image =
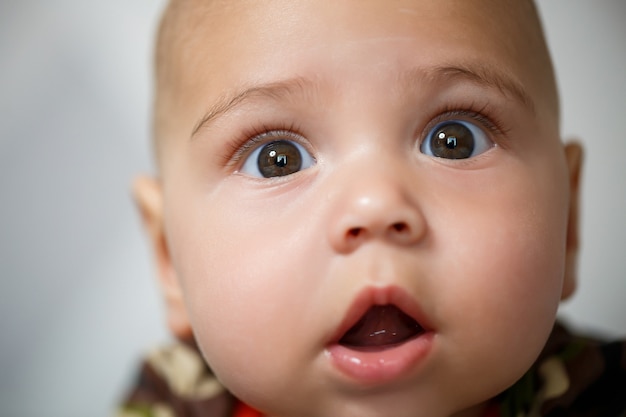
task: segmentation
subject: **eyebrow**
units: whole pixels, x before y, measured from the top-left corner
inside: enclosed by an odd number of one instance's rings
[[[428,76],[435,79],[442,78],[451,81],[458,79],[462,79],[478,85],[494,88],[500,91],[503,95],[511,97],[525,106],[534,113],[534,102],[523,86],[523,84],[513,77],[505,73],[493,69],[485,65],[456,65],[436,67]]]
[[[237,106],[242,104],[246,101],[256,98],[270,99],[274,101],[281,101],[295,97],[300,97],[304,96],[311,100],[313,95],[318,91],[319,83],[311,79],[300,77],[295,77],[289,79],[257,85],[252,85],[238,90],[234,93],[221,96],[209,109],[207,113],[196,124],[192,132],[191,137],[193,137],[200,129],[209,124],[220,116],[234,110]]]
[[[483,65],[451,65],[424,69],[418,68],[410,70],[400,75],[400,79],[403,87],[408,87],[415,83],[415,79],[436,82],[445,82],[464,81],[497,90],[504,95],[515,99],[529,109],[534,112],[534,103],[519,81],[505,73],[499,72]],[[223,95],[216,100],[205,114],[195,125],[191,134],[191,139],[203,128],[221,116],[234,110],[239,106],[250,100],[260,98],[279,102],[297,97],[304,97],[311,101],[321,85],[318,80],[301,77],[295,77],[284,80],[247,86],[239,89],[232,93]]]

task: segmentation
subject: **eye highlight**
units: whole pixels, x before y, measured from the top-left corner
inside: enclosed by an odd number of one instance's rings
[[[239,172],[255,177],[264,178],[280,177],[290,175],[312,166],[315,162],[314,158],[308,153],[304,147],[295,141],[282,139],[263,144],[254,149],[244,161],[243,165]]]
[[[491,148],[496,145],[481,128],[470,122],[462,120],[449,120],[440,123],[430,130],[426,137],[420,146],[420,151],[427,155],[439,158],[450,159],[467,159],[482,154]]]

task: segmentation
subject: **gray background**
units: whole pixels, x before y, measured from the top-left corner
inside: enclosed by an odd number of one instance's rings
[[[167,339],[160,299],[155,289],[151,259],[129,196],[129,184],[133,174],[151,170],[149,143],[150,68],[152,36],[163,1],[1,0],[0,5],[0,416],[107,416],[132,375],[138,357],[144,349]],[[587,148],[584,182],[583,248],[579,294],[562,308],[562,315],[582,327],[614,335],[626,335],[624,252],[626,245],[626,130],[626,1],[539,0],[562,91],[564,134],[581,138]]]

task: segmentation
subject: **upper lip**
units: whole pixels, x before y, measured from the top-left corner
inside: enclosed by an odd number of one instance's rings
[[[361,318],[372,306],[393,305],[397,307],[413,319],[427,332],[432,330],[432,328],[417,302],[407,291],[400,287],[394,286],[389,286],[385,287],[367,287],[360,291],[348,309],[343,319],[340,323],[330,340],[330,345],[337,344],[342,338]]]

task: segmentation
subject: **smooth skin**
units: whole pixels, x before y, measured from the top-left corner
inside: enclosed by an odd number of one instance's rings
[[[274,417],[479,416],[488,400],[514,383],[532,365],[551,331],[559,301],[574,291],[577,242],[577,199],[582,149],[560,142],[557,99],[549,61],[530,3],[515,1],[342,1],[334,2],[275,0],[271,1],[177,2],[178,31],[161,70],[156,110],[159,163],[159,178],[141,177],[134,183],[134,193],[154,247],[171,330],[180,338],[194,336],[206,360],[223,384],[242,400]],[[327,347],[357,296],[368,288],[399,288],[419,306],[435,334],[426,356],[391,380],[361,380],[345,374],[333,364]],[[255,168],[254,151],[277,139],[299,144],[305,165],[292,174],[264,179]],[[431,156],[433,131],[446,121],[471,125],[479,149],[466,160]]]

